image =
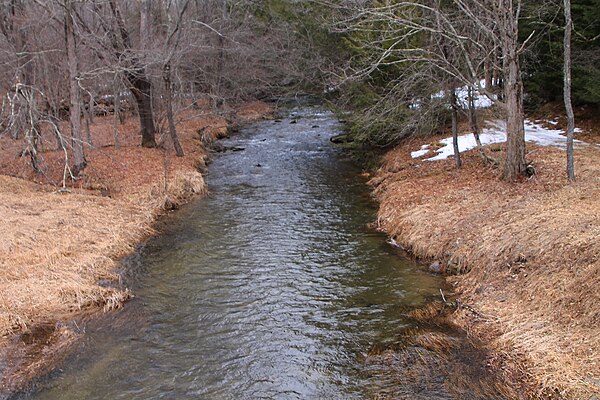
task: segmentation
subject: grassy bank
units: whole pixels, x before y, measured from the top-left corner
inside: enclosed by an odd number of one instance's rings
[[[176,157],[171,151],[159,148],[147,149],[139,147],[137,122],[132,116],[120,127],[119,148],[114,145],[112,117],[98,118],[92,129],[93,144],[87,151],[88,166],[79,180],[68,182],[67,191],[61,188],[64,160],[64,152],[50,149],[52,137],[42,138],[47,149],[42,153],[44,174],[33,173],[26,157],[20,157],[19,150],[24,144],[7,137],[0,140],[0,222],[3,233],[0,244],[0,353],[4,361],[0,385],[7,391],[18,389],[34,376],[48,371],[78,335],[77,329],[67,322],[88,313],[118,309],[133,295],[122,283],[117,272],[118,260],[132,251],[138,243],[153,233],[153,223],[160,215],[195,196],[205,193],[206,189],[202,174],[209,152],[207,146],[216,139],[226,135],[229,123],[225,118],[214,115],[208,110],[191,110],[181,115],[177,129],[186,157]],[[239,107],[234,119],[242,122],[263,118],[270,112],[270,107],[259,102]]]
[[[498,180],[498,169],[483,166],[474,152],[465,154],[465,166],[458,171],[451,160],[430,162],[411,158],[410,153],[424,143],[414,142],[397,148],[387,154],[381,167],[371,181],[381,205],[377,223],[401,245],[428,263],[437,261],[448,274],[461,303],[467,305],[454,314],[454,319],[467,330],[468,334],[483,340],[491,350],[489,364],[510,382],[524,382],[530,398],[587,399],[600,393],[600,222],[600,150],[592,147],[576,151],[578,182],[570,185],[564,177],[565,153],[558,149],[529,146],[529,158],[535,159],[536,177],[513,185]]]

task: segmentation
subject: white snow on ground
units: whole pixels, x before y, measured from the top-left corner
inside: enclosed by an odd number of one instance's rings
[[[424,144],[426,145],[422,145],[420,150],[415,151],[411,152],[412,159],[413,158],[417,158],[422,156],[426,154],[430,151],[429,146],[429,144]]]
[[[563,130],[545,128],[540,124],[525,119],[525,140],[531,142],[544,146],[552,146],[564,148],[566,144],[566,138]],[[496,143],[500,143],[506,141],[506,125],[504,121],[499,120],[488,121],[489,127],[484,129],[480,135],[480,138],[483,145]],[[424,159],[427,161],[443,160],[454,155],[453,144],[453,138],[449,137],[440,141],[444,146],[434,151],[437,155]],[[473,134],[469,133],[458,137],[459,152],[467,151],[476,148],[476,143]],[[430,151],[428,144],[422,146],[420,150],[415,151],[411,153],[412,158],[422,157]],[[576,140],[574,142],[580,144],[586,144],[582,141]],[[581,132],[581,129],[577,128],[575,132]]]

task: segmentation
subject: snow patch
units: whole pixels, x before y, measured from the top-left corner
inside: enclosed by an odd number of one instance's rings
[[[413,158],[417,158],[429,153],[430,149],[429,148],[430,145],[428,144],[424,144],[426,145],[422,145],[420,150],[415,151],[411,152],[411,157]]]
[[[566,138],[563,130],[545,128],[540,124],[526,119],[524,122],[525,130],[525,140],[543,146],[550,146],[562,148],[566,148]],[[486,122],[490,125],[481,132],[480,137],[482,145],[506,142],[506,121],[498,120]],[[436,150],[437,155],[424,159],[427,161],[443,160],[454,155],[453,146],[453,138],[449,137],[440,141],[444,146]],[[459,152],[467,151],[476,148],[476,143],[473,135],[471,133],[458,136],[458,142]],[[430,151],[429,145],[423,145],[420,150],[411,152],[412,158],[422,157]],[[578,139],[573,142],[581,145],[586,143]],[[575,132],[581,132],[582,129],[576,128]]]

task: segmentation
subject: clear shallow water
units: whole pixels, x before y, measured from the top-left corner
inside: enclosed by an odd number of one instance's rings
[[[375,207],[357,169],[328,142],[341,128],[331,114],[314,109],[300,109],[281,122],[265,121],[247,128],[222,144],[245,148],[216,157],[208,172],[210,196],[196,201],[167,218],[165,232],[147,243],[128,262],[136,273],[132,285],[136,298],[121,312],[87,323],[84,343],[59,372],[22,399],[329,399],[372,398],[384,380],[363,362],[372,345],[392,342],[400,328],[408,323],[401,317],[406,308],[423,304],[426,298],[437,293],[442,280],[421,272],[411,261],[400,257],[386,242],[384,236],[366,227],[375,218]]]

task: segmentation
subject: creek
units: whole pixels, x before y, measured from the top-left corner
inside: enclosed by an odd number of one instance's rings
[[[444,281],[425,272],[387,243],[386,236],[367,227],[375,219],[376,207],[357,166],[330,143],[329,138],[341,132],[341,126],[331,113],[317,108],[297,108],[285,120],[257,122],[221,143],[234,150],[215,157],[207,177],[210,193],[165,218],[162,234],[147,241],[136,253],[124,261],[130,274],[127,280],[136,297],[121,311],[86,323],[83,342],[58,371],[37,385],[36,390],[19,396],[24,399],[326,399],[374,398],[382,391],[396,393],[388,372],[367,363],[371,349],[394,343],[400,329],[410,327],[405,311],[423,305],[437,295]],[[451,398],[441,389],[406,398]]]

